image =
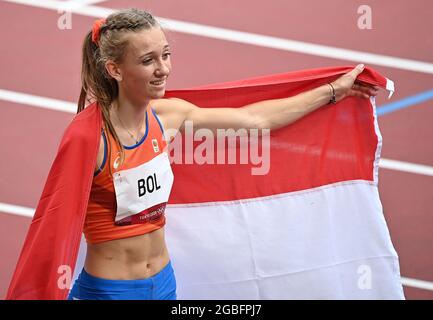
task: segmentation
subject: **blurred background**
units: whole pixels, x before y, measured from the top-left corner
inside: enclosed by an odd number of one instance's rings
[[[119,8],[136,7],[146,9],[158,18],[165,29],[171,46],[173,70],[168,82],[168,89],[178,89],[269,74],[322,67],[355,65],[362,62],[395,82],[396,91],[389,101],[385,91],[380,92],[377,101],[380,128],[383,138],[382,160],[380,164],[379,189],[392,241],[399,256],[406,299],[433,299],[433,74],[433,2],[428,0],[372,0],[368,1],[342,0],[319,1],[315,0],[159,0],[145,1],[123,0],[102,1],[94,0],[69,1],[37,0],[0,1],[0,135],[2,144],[0,154],[0,298],[4,298],[7,288],[59,142],[64,130],[74,115],[80,90],[81,46],[85,33],[89,31],[95,19],[104,16]]]

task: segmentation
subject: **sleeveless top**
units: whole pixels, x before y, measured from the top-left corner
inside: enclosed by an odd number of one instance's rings
[[[100,169],[94,174],[83,232],[88,243],[94,244],[116,239],[131,237],[148,233],[163,227],[165,223],[165,209],[173,182],[173,176],[166,148],[166,143],[163,137],[163,127],[154,110],[148,107],[145,114],[146,130],[144,136],[137,144],[130,146],[124,146],[125,156],[123,164],[120,164],[120,151],[112,134],[102,129],[102,137],[104,145],[104,157]],[[108,167],[111,163],[111,177]]]

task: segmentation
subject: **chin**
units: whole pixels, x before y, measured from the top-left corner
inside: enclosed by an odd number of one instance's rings
[[[159,99],[164,97],[165,93],[165,89],[161,89],[163,90],[154,91],[150,94],[148,95],[153,99]]]

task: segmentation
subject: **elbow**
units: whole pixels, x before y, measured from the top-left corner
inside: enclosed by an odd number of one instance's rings
[[[272,124],[271,123],[267,118],[262,116],[258,116],[250,115],[250,119],[249,123],[250,123],[249,127],[252,128],[261,130],[270,129]]]
[[[250,128],[254,129],[258,129],[260,131],[267,130],[265,129],[270,129],[270,126],[268,121],[261,119],[253,119],[255,120],[251,123]]]
[[[265,130],[269,130],[269,131],[278,129],[282,127],[281,123],[278,122],[268,118],[262,118],[257,121],[257,128],[261,130],[261,131]]]
[[[249,129],[258,129],[259,131],[268,130],[272,130],[274,125],[270,119],[264,115],[256,114],[255,113],[245,109],[246,113],[244,120],[245,119],[247,119],[245,126]]]
[[[255,128],[257,128],[260,136],[264,135],[265,134],[269,134],[270,131],[276,129],[275,124],[272,123],[272,122],[265,119],[262,119],[258,121],[257,120]]]

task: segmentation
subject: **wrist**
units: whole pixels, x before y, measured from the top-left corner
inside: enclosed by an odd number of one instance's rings
[[[330,94],[330,98],[328,104],[335,104],[337,102],[336,99],[336,91],[335,84],[329,83],[327,83],[327,85],[329,89]]]

